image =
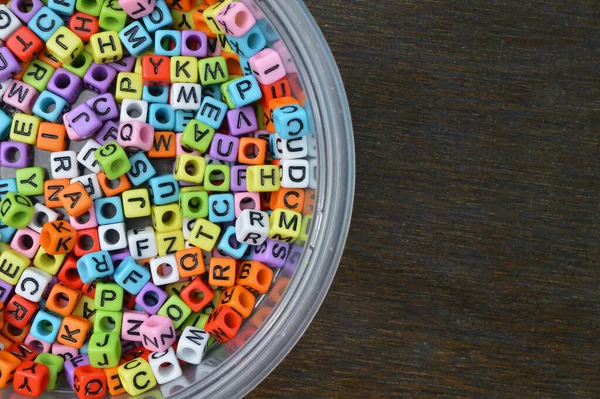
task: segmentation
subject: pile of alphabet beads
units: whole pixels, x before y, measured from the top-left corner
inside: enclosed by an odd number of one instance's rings
[[[11,385],[16,392],[33,397],[54,389],[64,377],[80,399],[123,394],[137,395],[181,377],[183,363],[200,364],[209,345],[231,341],[253,311],[258,296],[267,293],[280,270],[291,269],[308,237],[315,194],[316,147],[304,94],[288,52],[251,0],[54,0],[16,0],[0,6],[0,162],[5,179],[0,180],[0,387]],[[50,159],[46,165],[33,165],[33,160]]]

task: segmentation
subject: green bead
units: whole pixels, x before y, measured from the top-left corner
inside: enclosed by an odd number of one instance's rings
[[[225,57],[219,56],[217,57],[210,57],[198,61],[199,75],[200,84],[203,86],[227,82],[229,79],[229,74]]]
[[[109,180],[114,180],[127,173],[131,169],[131,165],[124,149],[116,142],[109,142],[96,150],[94,154],[99,165],[106,175]]]
[[[167,317],[171,319],[173,323],[174,328],[178,328],[187,318],[192,312],[188,305],[177,295],[171,295],[167,300],[161,307],[157,313],[159,315]]]
[[[234,80],[231,80],[231,81],[223,83],[220,88],[221,89],[222,101],[226,103],[230,109],[234,109],[236,108],[232,100],[228,90],[228,85]],[[231,78],[238,78],[233,76],[232,76]]]
[[[114,31],[118,32],[124,28],[126,24],[128,15],[120,6],[118,0],[106,0],[104,3],[100,12],[99,21],[99,26],[105,30],[110,31]]]
[[[17,169],[16,173],[17,189],[18,193],[23,195],[30,196],[43,195],[44,191],[45,169],[41,167],[29,167],[25,168]]]
[[[55,389],[64,367],[64,359],[60,356],[47,353],[41,353],[35,358],[35,362],[39,363],[44,364],[49,367],[49,377],[48,384],[45,391],[52,391]]]
[[[179,327],[179,330],[183,331],[186,327],[191,326],[203,329],[210,315],[202,312],[192,312],[186,319]]]
[[[75,6],[76,9],[84,13],[98,17],[102,8],[103,4],[103,0],[77,0]]]
[[[208,192],[204,191],[194,191],[190,192],[180,192],[180,206],[183,218],[204,218],[208,217]]]
[[[88,345],[88,354],[91,366],[98,368],[110,368],[118,366],[121,355],[121,346],[119,334],[100,332],[94,332],[91,336]]]
[[[55,68],[42,61],[38,59],[34,59],[27,68],[23,77],[23,82],[31,86],[40,92],[45,90],[49,81],[51,77],[55,71]]]
[[[188,147],[199,151],[205,153],[209,147],[213,139],[215,133],[215,129],[193,118],[184,129],[181,138],[181,142],[182,146]]]
[[[96,313],[94,323],[94,332],[98,332],[120,334],[122,326],[122,313],[117,311],[97,310]]]
[[[265,123],[263,116],[264,108],[262,104],[258,103],[255,106],[255,110],[257,117],[257,122],[259,131],[260,130],[265,130]]]
[[[83,78],[85,74],[92,64],[94,60],[92,54],[86,51],[82,51],[73,61],[70,65],[62,64],[62,68],[68,71],[73,73],[82,78]]]
[[[98,283],[96,287],[95,298],[95,305],[96,309],[108,311],[121,311],[124,297],[124,292],[123,288],[119,285],[115,283]]]
[[[18,229],[23,229],[29,224],[35,212],[33,205],[30,199],[18,193],[8,192],[0,203],[0,217],[5,225]]]
[[[226,192],[230,190],[230,169],[228,165],[211,164],[206,166],[205,171],[204,183],[204,187],[206,191]],[[214,182],[211,180],[211,176],[218,176],[222,175],[224,178],[218,182]]]

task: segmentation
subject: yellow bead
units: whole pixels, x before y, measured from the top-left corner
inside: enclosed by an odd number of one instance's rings
[[[159,256],[163,256],[175,253],[176,251],[185,249],[185,240],[183,235],[183,231],[180,229],[175,231],[163,232],[158,232],[155,234],[157,247]]]
[[[226,0],[222,2],[217,2],[217,3],[205,9],[203,16],[208,27],[212,33],[217,34],[225,34],[225,32],[216,21],[216,16],[226,7],[234,0]]]
[[[123,55],[122,45],[117,32],[113,31],[99,32],[91,36],[90,41],[92,49],[92,53],[94,60],[97,64],[105,64],[117,61],[122,59]]]
[[[193,228],[190,233],[188,240],[191,244],[205,251],[212,251],[219,236],[221,230],[220,226],[209,221],[203,218],[197,218]]]
[[[219,34],[218,36],[217,34],[217,39],[219,42],[221,46],[222,51],[234,54],[237,54],[233,49],[227,39],[225,34]]]
[[[166,205],[152,207],[152,216],[154,229],[158,232],[168,232],[180,229],[182,228],[182,218],[178,202]]]
[[[139,395],[152,389],[157,383],[149,363],[142,358],[136,358],[118,367],[118,375],[122,385],[129,395]]]
[[[10,130],[10,140],[16,141],[32,145],[35,145],[37,139],[37,135],[41,119],[35,116],[19,113],[14,114]]]
[[[175,165],[174,176],[176,180],[200,184],[203,182],[206,165],[206,162],[204,158],[200,156],[185,154],[177,156]]]
[[[7,250],[10,249],[10,245],[8,243],[0,242],[0,254],[1,254]]]
[[[198,83],[198,62],[196,57],[186,56],[175,56],[170,58],[170,83]]]
[[[174,29],[179,30],[196,30],[193,18],[195,10],[190,11],[188,12],[184,12],[179,10],[171,9],[171,15],[173,19],[173,25]]]
[[[180,187],[180,193],[186,192],[205,191],[206,191],[202,185],[197,185],[199,186],[188,186]]]
[[[286,209],[275,209],[270,216],[270,226],[269,237],[272,239],[289,243],[293,242],[298,238],[302,224],[302,214],[297,212]]]
[[[86,295],[82,295],[76,307],[73,312],[74,315],[85,318],[94,324],[96,317],[96,313],[95,300]]]
[[[29,265],[30,261],[27,257],[11,249],[4,251],[0,256],[0,279],[11,285],[15,285],[23,272]]]
[[[57,59],[63,64],[70,65],[84,49],[84,43],[76,34],[64,26],[61,26],[49,39],[46,45],[47,50]]]
[[[127,190],[122,193],[122,200],[124,211],[125,218],[137,218],[149,216],[151,215],[151,205],[148,190],[144,188]]]
[[[186,287],[189,283],[189,281],[181,281],[183,282],[178,282],[166,285],[164,288],[165,292],[170,296],[175,295],[179,296],[181,292],[182,289]]]
[[[33,261],[33,265],[39,269],[46,272],[51,275],[57,275],[58,271],[62,265],[66,256],[66,254],[51,255],[46,252],[42,246],[40,246],[35,256]]]
[[[280,186],[280,171],[278,166],[274,165],[255,165],[249,167],[246,172],[246,178],[247,188],[249,192],[273,192],[279,190]]]
[[[296,244],[303,246],[304,244],[308,239],[311,225],[312,225],[312,215],[303,215],[302,222],[302,227],[301,225],[300,233],[296,241]]]
[[[142,62],[143,56],[147,55],[151,55],[154,54],[153,51],[147,51],[140,56],[136,57],[136,61],[135,63],[133,72],[137,74],[142,74]]]
[[[117,76],[117,80],[115,92],[115,98],[117,102],[121,103],[125,99],[141,100],[142,96],[143,82],[141,74],[125,72],[120,72]]]

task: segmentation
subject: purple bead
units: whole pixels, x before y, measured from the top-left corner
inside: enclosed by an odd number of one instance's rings
[[[84,84],[86,88],[99,94],[103,94],[108,92],[114,80],[117,75],[117,71],[113,68],[107,65],[92,63],[83,78]]]
[[[287,258],[283,267],[283,272],[289,277],[291,277],[296,269],[301,255],[303,251],[303,248],[297,245],[293,244],[292,245]]]
[[[90,365],[89,358],[87,354],[81,354],[73,358],[64,361],[64,372],[68,382],[73,389],[74,377],[74,372],[77,367],[83,366]]]
[[[115,252],[110,254],[110,257],[113,263],[113,264],[115,271],[120,264],[126,257],[130,256],[130,253],[128,249],[123,249],[125,250],[117,251]]]
[[[206,58],[208,50],[207,39],[207,35],[203,32],[191,30],[182,30],[181,53],[182,56],[190,56]]]
[[[253,260],[261,262],[272,268],[282,268],[285,264],[289,251],[290,244],[288,243],[276,241],[268,238],[263,244],[254,247]]]
[[[14,287],[11,285],[1,280],[0,281],[0,302],[5,303],[6,303]]]
[[[153,315],[157,313],[160,308],[164,303],[167,299],[167,293],[153,284],[148,282],[137,295],[135,300],[136,304],[146,312]]]
[[[95,137],[95,141],[101,145],[101,146],[107,143],[112,141],[116,141],[118,133],[118,126],[115,122],[111,121],[106,121]]]
[[[17,59],[7,47],[0,47],[0,81],[4,81],[9,79],[21,72],[22,68],[20,63]]]
[[[78,97],[83,87],[83,83],[80,77],[62,68],[58,68],[54,73],[50,79],[47,86],[47,90],[65,99],[69,104],[73,104]]]
[[[121,343],[122,353],[124,353],[128,351],[136,348],[140,346],[140,343],[138,342],[123,340],[121,340]]]
[[[231,168],[230,189],[234,192],[247,192],[246,179],[246,172],[249,166],[247,165],[236,165]]]
[[[238,108],[228,111],[226,117],[228,124],[230,133],[235,136],[244,135],[242,134],[252,133],[259,129],[255,111],[252,106],[243,106],[245,107]]]
[[[118,72],[130,72],[132,71],[136,61],[136,57],[132,56],[128,57],[127,57],[115,62],[107,64]]]
[[[0,166],[12,168],[22,168],[31,166],[30,151],[31,147],[27,144],[19,142],[6,141],[0,143]]]
[[[210,157],[219,160],[229,162],[234,162],[237,160],[239,144],[240,140],[236,137],[231,136],[219,133],[215,133],[212,141],[210,146],[209,153]]]
[[[71,127],[81,139],[88,138],[97,132],[102,126],[102,122],[88,105],[83,102],[68,113],[66,119]]]
[[[43,6],[42,0],[14,0],[9,4],[9,9],[22,21],[26,24],[29,23],[32,18]]]
[[[110,120],[117,119],[119,115],[119,110],[113,95],[110,93],[106,93],[98,96],[93,97],[86,101],[86,103],[98,117],[102,122]]]

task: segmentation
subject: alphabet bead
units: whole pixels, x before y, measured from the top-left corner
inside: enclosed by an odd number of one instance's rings
[[[130,120],[121,123],[119,127],[119,132],[117,142],[126,150],[131,152],[146,151],[150,150],[152,147],[154,136],[154,129],[151,125],[139,120]],[[140,103],[138,111],[145,119],[146,113]],[[124,107],[126,107],[126,103],[124,101]]]
[[[141,74],[125,72],[120,72],[117,76],[117,80],[115,92],[115,98],[118,103],[120,103],[126,98],[137,100],[140,100],[142,96],[142,91],[143,83]]]
[[[297,104],[290,104],[274,109],[273,112],[273,120],[275,129],[278,135],[284,139],[288,140],[305,136],[308,132],[307,125],[308,127],[308,118],[305,110]]]
[[[137,342],[141,342],[142,338],[141,334],[139,330],[141,325],[150,317],[147,313],[136,311],[128,311],[123,313],[123,321],[121,333],[121,338],[125,340]]]
[[[17,113],[19,114],[13,115],[13,119],[10,130],[9,136],[11,140],[28,144],[35,145],[37,135],[37,131],[41,122],[40,118],[35,116]]]
[[[191,310],[196,312],[200,311],[210,303],[214,297],[214,291],[200,278],[194,278],[188,285],[181,290],[180,295],[181,298]]]
[[[252,256],[253,260],[263,263],[272,268],[280,268],[284,266],[289,252],[290,243],[275,241],[277,240],[267,239],[263,244],[255,246]]]
[[[205,169],[204,183],[204,187],[207,191],[224,192],[229,191],[230,187],[230,169],[228,165],[212,164],[208,164]]]
[[[98,226],[97,217],[96,219],[95,209],[92,207],[85,212],[79,216],[75,217],[70,217],[70,222],[73,227],[77,230],[84,230],[91,229]]]
[[[175,231],[163,232],[156,232],[156,238],[158,253],[159,256],[163,256],[175,253],[178,250],[185,248],[185,240],[183,236],[183,232],[180,230],[173,230]]]
[[[74,373],[74,382],[73,384],[75,392],[80,399],[98,399],[103,397],[107,394],[106,383],[106,377],[103,371],[95,368],[91,365],[86,365],[75,368]]]
[[[255,298],[252,292],[241,286],[237,285],[224,291],[220,297],[219,306],[228,306],[232,308],[244,318],[248,318],[252,312],[255,304]]]
[[[45,342],[52,343],[54,342],[58,334],[61,323],[61,319],[43,310],[39,310],[33,320],[32,325],[30,332],[34,337]]]
[[[0,7],[0,12],[2,24],[0,30],[0,40],[4,42],[22,25],[20,21],[14,13],[3,3]]]
[[[65,317],[72,313],[77,305],[80,295],[78,291],[61,283],[58,283],[52,287],[48,296],[46,303],[46,308],[51,311]]]
[[[255,294],[263,294],[267,292],[273,279],[273,271],[265,265],[256,261],[246,261],[241,263],[239,273],[236,279],[236,284],[241,285],[249,291]]]
[[[5,309],[4,324],[10,324],[17,328],[24,328],[33,318],[39,308],[38,304],[27,300],[18,295],[13,295],[10,300],[5,303]]]
[[[47,91],[43,91],[37,99],[32,109],[32,113],[47,121],[52,122],[56,122],[60,121],[65,111],[68,109],[69,105],[67,101],[57,95]]]
[[[46,43],[46,49],[57,59],[64,65],[69,65],[73,63],[84,48],[83,40],[78,36],[66,27],[60,26],[48,40]]]
[[[117,75],[117,71],[109,65],[100,64],[96,63],[92,63],[89,68],[84,74],[83,79],[86,88],[99,94],[104,94],[108,92]]]
[[[136,297],[136,304],[143,310],[150,314],[155,314],[165,302],[167,298],[167,294],[161,289],[157,287],[151,283],[147,283],[138,294]]]
[[[106,175],[107,178],[111,180],[116,179],[128,172],[131,167],[129,160],[123,148],[117,143],[113,142],[109,142],[96,150],[94,154],[101,168]]]
[[[212,286],[223,287],[233,287],[235,283],[236,269],[236,263],[234,259],[213,257],[210,261],[208,280],[208,284]]]
[[[201,86],[220,84],[229,81],[229,72],[225,58],[221,56],[216,57],[211,57],[199,60],[198,62],[199,74],[199,78]]]
[[[120,334],[122,326],[122,313],[117,311],[110,311],[98,309],[94,323],[94,331],[96,332],[113,333]]]
[[[83,283],[90,283],[95,280],[110,276],[114,271],[112,261],[108,252],[105,250],[91,253],[81,256],[77,262],[77,269]]]
[[[109,197],[107,198],[102,198],[95,201],[94,206],[96,217],[100,225],[104,225],[116,223],[120,223],[125,221],[123,210],[122,202],[120,197]]]
[[[200,184],[203,181],[205,172],[205,158],[198,156],[184,154],[186,155],[179,155],[176,160],[174,172],[175,179],[182,181]]]
[[[124,214],[127,219],[143,217],[151,215],[150,199],[149,198],[148,190],[144,188],[140,188],[142,189],[128,190],[122,193],[123,202],[124,206]]]
[[[147,157],[143,152],[139,152],[131,156],[129,160],[131,164],[131,168],[127,175],[129,179],[134,186],[139,186],[144,183],[155,175],[156,171],[150,161]]]
[[[49,370],[49,375],[48,384],[46,388],[47,391],[52,391],[55,389],[64,367],[64,359],[60,356],[54,354],[46,353],[41,353],[35,358],[35,362],[42,364],[47,366]]]
[[[151,259],[150,264],[150,270],[152,277],[152,281],[156,286],[160,286],[165,285],[179,281],[179,277],[176,259],[174,255],[168,255]]]
[[[182,192],[180,196],[180,203],[181,213],[184,218],[206,218],[209,213],[209,208],[208,193],[204,191],[194,191],[192,192]]]
[[[51,36],[59,27],[64,25],[64,23],[60,17],[56,13],[44,5],[32,18],[27,25],[38,37],[44,41],[48,41]]]
[[[121,353],[121,343],[118,335],[114,333],[93,333],[89,339],[88,354],[91,366],[98,368],[109,368],[118,366]]]
[[[72,72],[62,68],[58,68],[50,79],[47,86],[47,90],[65,99],[68,103],[72,104],[80,94],[83,84],[81,77]]]
[[[204,32],[202,32],[191,30],[183,30],[181,34],[182,35],[181,42],[181,54],[184,56],[190,56],[200,58],[206,58],[208,49],[207,36]]]
[[[77,153],[74,151],[62,151],[60,152],[54,152],[50,154],[50,166],[51,174],[53,179],[63,179],[67,178],[71,179],[79,176],[78,166],[76,156],[77,158]]]
[[[199,84],[191,83],[173,83],[170,90],[170,104],[173,109],[177,110],[196,111],[199,109],[201,100],[201,87]]]
[[[155,35],[154,48],[154,53],[158,55],[172,57],[180,55],[181,51],[181,32],[174,30],[163,30],[161,29],[156,31]]]
[[[151,351],[164,351],[176,342],[176,336],[172,321],[167,317],[156,315],[152,315],[141,325],[140,330],[142,337],[142,343],[145,348]]]
[[[57,342],[68,347],[77,349],[81,348],[84,344],[89,332],[92,327],[92,323],[88,318],[74,315],[67,315],[62,321],[57,338]],[[85,304],[90,298],[83,296],[79,302]],[[95,312],[95,309],[84,307],[85,312]],[[76,308],[75,312],[77,312]]]
[[[200,122],[214,129],[219,129],[221,126],[224,120],[228,110],[228,106],[224,103],[209,96],[205,95],[202,100],[202,103],[196,115],[196,119]]]
[[[52,222],[58,220],[59,214],[53,211],[40,203],[36,203],[34,206],[34,210],[35,212],[30,223],[29,222],[28,228],[38,233],[41,233],[44,224],[48,222]]]
[[[148,114],[148,103],[142,100],[124,99],[121,106],[120,121],[122,122],[121,126],[123,126],[123,122],[133,121],[146,122]],[[122,140],[118,142],[125,147],[131,143],[123,143]]]
[[[39,302],[42,297],[44,291],[51,281],[51,276],[47,273],[40,270],[34,267],[30,267],[24,270],[15,288],[15,293],[28,300],[35,302]]]
[[[254,76],[244,76],[228,82],[227,88],[227,92],[230,97],[231,101],[235,108],[239,108],[250,104],[261,99],[262,95],[258,82]]]
[[[248,168],[246,174],[246,183],[249,192],[270,192],[277,191],[280,187],[280,172],[278,166],[266,165],[253,165]]]
[[[28,26],[21,26],[6,40],[5,45],[16,57],[22,61],[27,62],[37,57],[43,48],[43,41],[34,34]]]
[[[29,65],[25,71],[23,78],[23,82],[34,88],[39,92],[41,92],[45,90],[49,81],[51,77],[55,71],[55,68],[39,59],[34,59]],[[7,84],[7,88],[8,86],[11,84]]]
[[[12,354],[6,351],[0,351],[0,388],[3,388],[13,383],[14,374],[16,370],[22,362],[16,357]]]
[[[181,136],[181,147],[185,146],[202,152],[206,152],[210,145],[215,134],[215,129],[197,120],[192,120],[185,128]]]
[[[37,397],[41,395],[45,391],[49,381],[49,369],[47,365],[27,360],[19,365],[14,372],[13,383],[13,388],[15,392],[26,396]]]
[[[127,21],[128,16],[119,5],[118,0],[108,0],[104,2],[104,3],[100,11],[99,20],[99,26],[103,29],[109,31],[114,31],[119,32],[124,28]]]
[[[26,197],[12,192],[8,192],[0,203],[0,216],[5,225],[18,229],[25,228],[31,220],[35,212],[32,202]]]
[[[90,67],[94,61],[92,54],[87,51],[83,51],[79,53],[71,63],[72,64],[63,64],[62,67],[66,70],[73,73],[81,78],[83,78],[85,74]]]
[[[38,233],[28,228],[26,228],[17,231],[13,237],[11,244],[11,248],[25,256],[29,258],[33,258],[39,247],[40,243],[40,239]]]
[[[144,53],[153,47],[153,43],[152,39],[140,21],[134,21],[119,31],[119,36],[123,45],[131,55],[137,57]]]
[[[175,111],[170,105],[166,104],[153,103],[149,105],[148,119],[148,123],[153,126],[155,130],[161,130],[170,131],[174,130],[175,126]]]
[[[94,205],[93,204],[92,200],[83,185],[79,181],[68,185],[58,193],[58,197],[68,214],[72,216],[79,216]]]
[[[241,259],[244,255],[248,248],[248,244],[238,242],[236,238],[236,230],[234,226],[229,226],[226,230],[218,244],[217,248],[219,252],[231,257],[235,259]]]
[[[157,255],[157,246],[153,228],[149,226],[142,228],[136,228],[127,231],[127,238],[129,250],[132,257],[136,260],[151,258]]]
[[[149,356],[148,361],[158,384],[165,384],[178,378],[182,375],[182,371],[173,348],[169,347],[166,351],[158,352],[154,352]],[[163,366],[167,363],[167,367]]]
[[[16,169],[30,166],[31,162],[30,158],[31,156],[31,148],[28,144],[16,142],[5,141],[0,143],[0,166],[12,168]],[[13,191],[17,191],[16,182]]]
[[[221,9],[221,10],[216,16],[216,20],[225,34],[237,37],[243,36],[249,29],[255,25],[256,20],[245,4],[238,2],[233,2]]]
[[[171,320],[175,329],[178,329],[183,322],[191,315],[192,311],[184,301],[177,295],[171,295],[167,300],[162,306],[156,314],[167,317]]]
[[[148,281],[150,280],[150,273],[143,267],[137,263],[133,257],[129,256],[117,267],[114,277],[116,283],[117,283],[126,291],[133,295],[137,295]]]
[[[2,47],[0,50],[0,58],[6,61],[3,64],[0,68],[0,81],[5,81],[12,78],[20,72],[21,72],[22,68],[18,60],[7,47]]]
[[[232,339],[238,332],[243,320],[241,315],[231,308],[227,306],[218,306],[211,314],[206,322],[205,329],[216,341],[223,343]]]
[[[118,33],[115,31],[106,31],[97,33],[91,36],[90,40],[92,56],[97,64],[105,64],[117,61],[123,57],[123,53],[120,39]]]
[[[105,173],[102,172],[97,175],[98,177],[98,182],[103,191],[106,196],[114,196],[120,194],[125,191],[131,188],[131,185],[125,174],[116,179],[112,180],[108,179]]]
[[[93,228],[86,229],[77,231],[77,242],[73,252],[75,256],[80,257],[91,252],[95,252],[100,251],[100,244],[98,234],[98,229]]]
[[[105,225],[100,225],[98,228],[98,233],[100,241],[100,246],[102,250],[109,251],[113,251],[122,249],[127,248],[127,241],[125,229],[125,223],[117,223]]]
[[[209,334],[204,330],[192,326],[188,326],[184,330],[178,342],[177,350],[176,354],[179,359],[191,364],[200,364],[208,348]]]
[[[278,52],[272,49],[266,48],[249,58],[249,63],[256,78],[262,85],[270,85],[286,77],[286,72],[284,64]]]
[[[18,80],[13,80],[2,97],[5,103],[25,113],[31,113],[39,94],[34,88]],[[36,144],[34,142],[28,144]]]
[[[118,367],[118,375],[123,386],[129,395],[139,395],[152,389],[156,384],[156,380],[150,366],[147,361],[142,358],[136,358]]]
[[[45,174],[45,169],[40,167],[30,167],[18,169],[16,173],[17,191],[21,194],[31,196],[39,195],[43,194],[43,185]]]
[[[211,251],[214,247],[221,230],[221,227],[203,218],[197,218],[188,240],[191,244],[205,251]]]
[[[52,4],[56,4],[58,6],[67,5],[69,10],[65,9],[62,14],[72,15],[69,21],[69,29],[79,36],[82,41],[86,43],[90,41],[91,36],[99,32],[100,28],[98,18],[94,16],[81,12],[77,12],[73,13],[75,5],[75,0],[69,0],[65,1],[61,0],[49,0],[49,7],[52,8]],[[61,13],[57,9],[56,12]]]

